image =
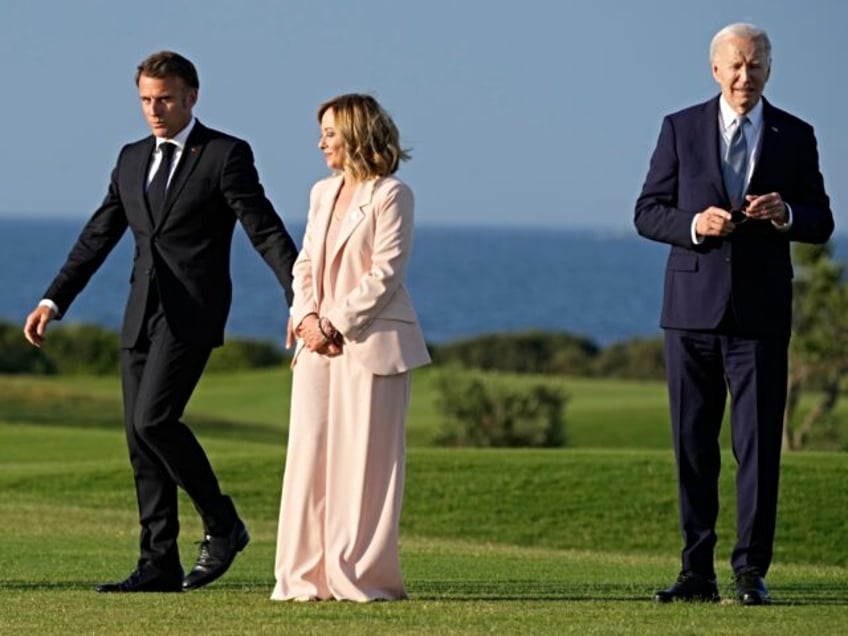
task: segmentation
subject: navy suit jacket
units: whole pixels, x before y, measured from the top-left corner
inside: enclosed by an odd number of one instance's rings
[[[792,210],[792,229],[780,231],[769,221],[746,221],[727,237],[709,237],[700,245],[692,241],[691,228],[694,215],[713,205],[730,211],[731,204],[723,182],[719,134],[719,97],[665,117],[644,185],[635,207],[635,225],[641,236],[672,245],[667,261],[661,325],[665,329],[710,330],[718,327],[730,303],[741,331],[754,336],[788,334],[791,327],[792,275],[790,241],[826,243],[835,225],[819,168],[817,146],[813,128],[793,115],[776,108],[763,99],[763,123],[760,149],[748,190],[752,195],[778,192]]]
[[[256,249],[273,270],[284,289],[289,305],[292,300],[292,267],[298,251],[264,192],[257,175],[250,146],[244,141],[195,123],[170,183],[161,217],[154,221],[146,203],[145,186],[156,139],[151,136],[125,146],[120,153],[105,200],[89,220],[63,266],[43,297],[56,303],[62,315],[129,227],[135,239],[135,250],[120,346],[133,348],[142,329],[150,285],[155,284],[171,331],[185,343],[212,348],[221,344],[231,302],[230,255],[232,235],[237,218]]]

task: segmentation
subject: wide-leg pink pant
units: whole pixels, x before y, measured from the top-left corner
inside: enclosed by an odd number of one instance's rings
[[[341,599],[359,601],[398,599],[406,596],[399,565],[398,534],[405,474],[405,427],[410,391],[409,372],[391,376],[374,376],[346,353],[332,359],[303,349],[294,367],[289,433],[278,532],[275,568],[276,583],[271,598],[277,600]]]

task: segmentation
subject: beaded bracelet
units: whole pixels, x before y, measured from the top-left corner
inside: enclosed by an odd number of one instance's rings
[[[318,323],[319,330],[327,342],[333,341],[338,333],[332,326],[326,318],[319,318]],[[329,326],[331,334],[328,334],[324,327],[324,321],[326,321]]]

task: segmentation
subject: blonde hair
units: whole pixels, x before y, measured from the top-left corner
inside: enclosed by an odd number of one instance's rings
[[[332,110],[336,129],[345,142],[345,170],[358,180],[390,175],[397,171],[400,162],[411,159],[409,152],[400,146],[399,132],[392,119],[372,96],[360,94],[343,94],[325,102],[318,108],[317,117],[319,124],[327,110]]]

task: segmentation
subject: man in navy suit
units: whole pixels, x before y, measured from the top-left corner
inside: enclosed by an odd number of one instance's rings
[[[121,336],[122,381],[126,435],[135,482],[141,528],[139,564],[126,580],[99,585],[98,592],[171,592],[198,588],[220,577],[249,541],[248,532],[229,497],[224,495],[204,451],[181,417],[213,348],[222,344],[232,293],[229,269],[232,234],[237,220],[279,280],[289,305],[292,299],[292,267],[298,251],[260,185],[248,143],[204,126],[192,115],[200,84],[194,64],[176,53],[165,51],[148,56],[137,68],[136,80],[143,112],[153,134],[122,148],[104,201],[84,227],[67,260],[24,325],[25,336],[33,345],[42,346],[48,322],[62,317],[129,227],[136,245]],[[197,562],[184,578],[178,551],[177,487],[187,492],[202,519],[205,532]]]
[[[737,462],[737,536],[731,559],[737,600],[747,606],[769,603],[769,594],[764,579],[771,563],[776,516],[783,413],[785,404],[792,295],[791,241],[822,243],[828,240],[835,226],[819,168],[816,138],[810,125],[768,103],[762,96],[771,68],[771,46],[767,33],[751,25],[734,23],[714,36],[710,52],[713,76],[721,88],[721,96],[665,117],[635,213],[635,225],[642,236],[671,245],[666,270],[661,324],[665,334],[666,365],[673,437],[678,471],[680,518],[684,543],[681,572],[673,586],[656,592],[655,601],[719,601],[714,569],[715,525],[718,513],[719,431],[729,389],[733,449]]]

